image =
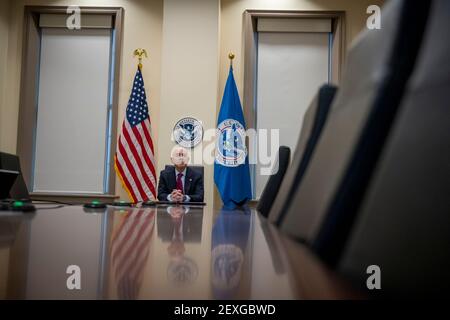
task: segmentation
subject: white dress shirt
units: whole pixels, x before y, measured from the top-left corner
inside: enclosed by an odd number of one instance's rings
[[[181,178],[183,188],[183,192],[184,194],[185,184],[185,180],[187,168],[185,168],[181,173],[183,174]],[[184,197],[183,201],[187,202],[190,201],[190,197],[188,195],[184,195]],[[177,180],[177,177],[180,172],[179,173],[175,167],[175,180]],[[168,202],[169,201],[173,201],[172,198],[171,194],[170,193],[167,197]]]

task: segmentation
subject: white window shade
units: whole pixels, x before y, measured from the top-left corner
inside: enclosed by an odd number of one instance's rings
[[[33,192],[90,193],[104,193],[108,107],[110,54],[111,42],[111,29],[84,29],[73,31],[61,28],[43,28],[41,42],[38,104],[33,183]]]
[[[290,147],[292,153],[294,153],[305,112],[321,85],[328,82],[329,60],[329,34],[325,33],[268,33],[258,33],[257,112],[257,129],[279,129],[280,144]],[[255,176],[255,187],[256,199],[260,196],[269,176],[261,174],[261,168],[268,168],[257,162]]]

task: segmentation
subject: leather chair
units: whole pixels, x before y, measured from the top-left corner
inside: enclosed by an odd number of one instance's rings
[[[280,146],[278,152],[277,158],[277,162],[274,168],[277,168],[276,172],[270,176],[262,193],[260,199],[258,203],[257,210],[265,217],[267,217],[271,208],[275,198],[276,198],[290,161],[290,148],[286,146]]]
[[[281,222],[293,196],[297,190],[302,180],[302,178],[308,166],[316,145],[326,121],[330,106],[337,90],[336,86],[326,84],[321,87],[306,112],[303,121],[302,127],[296,148],[294,154],[292,162],[283,180],[269,214],[269,221],[277,225]]]
[[[445,0],[432,0],[421,49],[411,77],[405,90],[396,118],[376,167],[376,170],[365,193],[358,215],[338,265],[338,270],[358,285],[364,287],[368,276],[365,269],[370,265],[379,265],[381,272],[381,290],[374,290],[386,297],[408,296],[413,297],[447,297],[450,284],[450,212],[450,109],[448,96],[450,91],[450,65],[447,60],[450,55],[450,42],[445,40],[450,26],[450,2]],[[321,251],[326,243],[320,242],[316,244]]]

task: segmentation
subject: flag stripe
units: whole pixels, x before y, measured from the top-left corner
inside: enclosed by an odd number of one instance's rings
[[[121,155],[120,151],[119,153],[118,151],[117,156],[118,165],[122,171],[123,177],[127,180],[130,185],[130,189],[131,189],[134,196],[134,202],[137,202],[140,195],[139,190],[138,190],[133,177],[132,177],[130,172],[129,170],[125,170],[126,168],[126,164],[124,160],[121,156]]]
[[[127,155],[123,156],[124,151],[120,141],[120,145],[118,148],[118,156],[119,162],[124,170],[124,172],[130,182],[131,185],[135,195],[136,196],[135,201],[141,201],[142,197],[141,192],[138,185],[139,182],[133,174],[134,169],[129,162],[127,164],[126,160],[129,158],[125,158],[126,156]]]
[[[130,136],[134,137],[137,141],[139,146],[144,150],[143,156],[147,164],[156,180],[156,175],[154,165],[155,161],[154,160],[154,154],[149,145],[148,140],[143,138],[143,133],[145,126],[139,125],[132,128],[130,126],[127,120],[126,123],[126,127],[129,131],[130,132]]]
[[[136,202],[136,198],[137,199],[132,187],[129,181],[124,173],[123,169],[117,158],[117,156],[115,156],[115,168],[117,173],[123,184],[125,189],[129,195],[133,202]]]
[[[135,168],[131,162],[121,140],[120,141],[118,146],[119,148],[119,154],[126,167],[128,172],[131,177],[138,192],[135,192],[137,196],[137,200],[140,201],[145,197],[145,191],[144,191],[140,182],[137,175]]]
[[[136,139],[133,140],[130,136],[128,130],[124,129],[122,138],[125,138],[126,144],[124,143],[125,148],[131,152],[138,166],[139,170],[138,172],[140,173],[143,179],[147,186],[150,190],[153,196],[157,196],[154,188],[154,176],[150,169],[145,161],[145,155],[143,156],[142,148],[136,143]],[[144,164],[143,161],[141,161],[144,160]]]
[[[125,132],[121,138],[121,142],[122,146],[127,153],[127,156],[134,169],[137,179],[136,183],[139,183],[143,190],[144,190],[144,194],[142,194],[142,200],[148,200],[149,197],[147,195],[151,194],[151,191],[148,185],[149,178],[145,172],[142,163],[141,158],[137,154],[134,148],[128,144],[128,142],[125,137]]]
[[[147,140],[149,144],[151,150],[154,155],[154,149],[152,140],[150,138],[150,132],[147,130],[147,126],[142,127],[144,128],[144,133]],[[149,119],[148,122],[147,120],[149,126],[148,127],[149,128],[151,128]]]
[[[141,127],[139,131],[136,125],[132,130],[132,131],[138,142],[140,147],[147,151],[149,153],[144,153],[144,155],[143,156],[152,173],[153,177],[156,177],[156,173],[153,164],[154,163],[153,152],[148,144],[144,142],[149,140],[143,140],[141,130],[145,132],[145,126]]]
[[[146,151],[151,164],[152,164],[153,167],[154,159],[154,153],[144,132],[144,131],[147,132],[146,126],[139,125],[132,128],[133,132],[136,136],[137,139],[141,139],[139,141],[140,144]]]

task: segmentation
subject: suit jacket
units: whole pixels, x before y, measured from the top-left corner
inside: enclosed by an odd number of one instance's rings
[[[187,166],[184,188],[183,193],[189,196],[191,202],[204,202],[204,187],[203,176],[199,173],[188,167]],[[167,201],[167,197],[176,187],[176,176],[174,167],[169,167],[161,171],[159,179],[158,188],[158,199],[162,201]]]

